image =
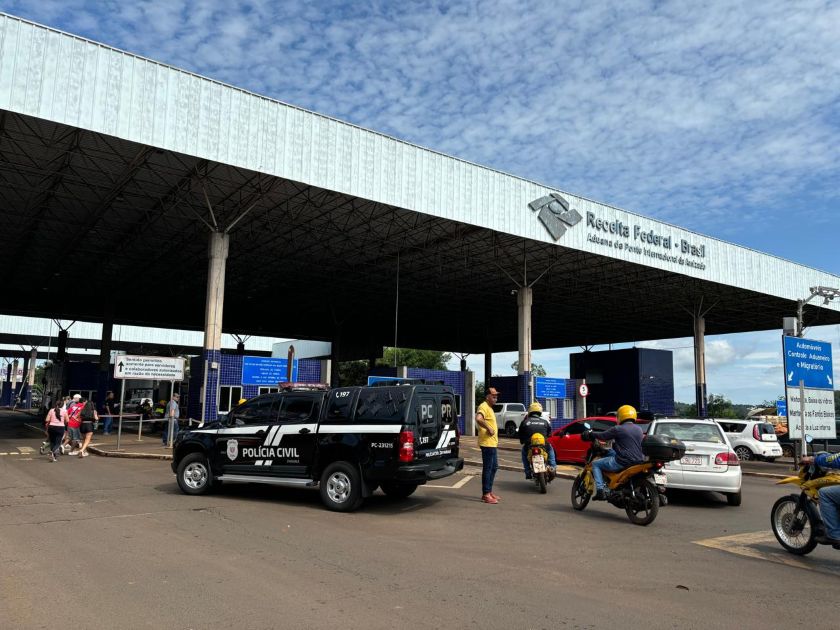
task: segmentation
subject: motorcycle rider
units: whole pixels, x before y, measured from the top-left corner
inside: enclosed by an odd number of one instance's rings
[[[540,433],[546,438],[545,446],[548,456],[548,460],[547,464],[550,471],[550,477],[553,477],[554,470],[556,466],[555,452],[547,440],[551,430],[550,422],[542,417],[543,408],[539,402],[534,402],[529,406],[526,418],[522,421],[519,427],[518,434],[519,440],[522,445],[522,461],[526,479],[533,479],[530,467],[529,456],[530,439],[533,434]]]
[[[646,460],[642,450],[643,431],[635,422],[637,415],[636,409],[630,405],[622,405],[617,411],[617,425],[605,431],[599,432],[591,432],[592,438],[604,441],[613,439],[613,447],[602,457],[594,461],[592,465],[592,470],[596,486],[596,493],[593,500],[606,500],[609,494],[603,476],[603,472],[617,472]]]
[[[820,510],[827,535],[814,537],[819,544],[831,544],[836,548],[840,548],[840,485],[825,486],[819,489]],[[814,456],[803,456],[800,461],[804,464],[814,464],[822,468],[831,469],[840,469],[840,453],[819,453]]]

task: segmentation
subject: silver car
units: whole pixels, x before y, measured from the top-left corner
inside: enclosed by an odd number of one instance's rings
[[[730,506],[737,506],[741,504],[741,492],[742,476],[740,462],[724,432],[715,421],[703,419],[659,419],[652,422],[648,431],[648,435],[658,435],[676,438],[685,443],[686,451],[682,459],[667,463],[663,470],[667,476],[666,487],[675,489],[719,492],[725,495]]]

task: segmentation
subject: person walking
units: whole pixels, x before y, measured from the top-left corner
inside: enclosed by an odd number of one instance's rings
[[[81,411],[83,407],[80,394],[75,394],[72,399],[72,403],[68,398],[66,407],[67,417],[67,430],[65,443],[68,443],[71,448],[69,455],[78,455],[78,450],[81,444],[81,435],[80,428],[82,423],[81,416]]]
[[[113,391],[108,391],[102,405],[103,433],[105,435],[110,435],[112,427],[113,417],[116,413],[116,403]]]
[[[59,399],[54,406],[48,411],[45,422],[45,426],[50,442],[50,446],[49,461],[53,462],[57,461],[57,457],[61,452],[61,446],[65,431],[67,420],[67,412],[62,407],[62,403]]]
[[[492,405],[496,403],[499,393],[494,387],[487,387],[485,399],[479,406],[475,418],[478,428],[478,443],[482,456],[482,501],[489,504],[498,504],[499,496],[493,493],[493,485],[498,465],[498,428]]]
[[[89,456],[87,449],[92,439],[95,423],[100,419],[97,413],[93,402],[82,399],[82,408],[80,414],[81,421],[80,430],[83,437],[83,443],[81,448],[78,453],[79,458],[83,458]]]
[[[173,393],[169,402],[166,406],[165,415],[167,422],[164,426],[164,431],[162,437],[163,447],[171,446],[171,442],[174,438],[178,431],[178,419],[180,414],[179,405],[179,394]]]

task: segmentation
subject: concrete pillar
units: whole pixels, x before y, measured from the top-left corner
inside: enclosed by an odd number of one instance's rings
[[[320,362],[320,377],[319,382],[326,384],[330,383],[331,367],[333,362],[329,359],[321,359]]]
[[[211,421],[216,419],[218,414],[218,404],[217,395],[220,379],[221,355],[221,344],[224,300],[226,263],[229,249],[229,235],[219,232],[210,233],[208,248],[208,274],[206,294],[204,345],[204,358],[206,369],[204,377],[202,396],[203,407],[202,414],[204,420]]]
[[[705,332],[705,318],[698,314],[693,315],[694,331],[694,353],[695,375],[695,398],[698,417],[703,418],[707,416],[707,398],[706,383],[705,360],[705,344],[704,340]]]
[[[464,374],[464,394],[463,407],[462,411],[464,415],[465,424],[464,431],[464,435],[472,436],[476,435],[475,418],[475,412],[477,408],[475,394],[475,373],[467,370]]]
[[[15,399],[17,395],[17,373],[18,369],[19,361],[18,359],[14,359],[12,365],[11,379],[10,392],[10,406],[14,407],[15,403]]]
[[[35,375],[37,359],[37,348],[32,347],[30,353],[29,370],[27,380],[28,384],[26,402],[26,409],[32,409],[32,394],[35,382]]]
[[[107,315],[103,322],[100,344],[99,367],[97,383],[97,390],[96,399],[97,407],[101,406],[109,389],[112,372],[110,362],[111,347],[113,330],[113,321],[112,316]]]
[[[69,335],[68,331],[64,329],[60,329],[58,333],[57,350],[55,362],[64,362],[66,358],[67,347]]]
[[[330,362],[331,368],[329,376],[329,381],[330,387],[335,388],[340,386],[339,363],[339,354],[341,338],[341,325],[336,323],[331,344],[331,355]]]
[[[492,376],[492,354],[489,350],[485,352],[484,359],[484,381],[485,391],[489,384],[490,380]]]
[[[518,374],[523,376],[522,390],[520,394],[521,400],[526,405],[533,401],[533,385],[531,379],[532,351],[531,327],[532,293],[532,287],[521,287],[517,294],[518,316]]]

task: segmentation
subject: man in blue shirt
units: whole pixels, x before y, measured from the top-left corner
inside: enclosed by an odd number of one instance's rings
[[[826,536],[818,536],[814,539],[821,544],[830,544],[836,547],[840,546],[840,485],[825,486],[819,490],[820,510],[826,532]],[[822,468],[831,469],[840,469],[840,453],[820,453],[815,456],[806,456],[801,458],[802,464],[814,464]]]
[[[617,411],[618,424],[614,427],[602,432],[593,432],[591,437],[602,441],[613,440],[613,448],[608,451],[605,456],[593,461],[592,470],[596,488],[595,500],[605,500],[609,492],[603,477],[603,472],[617,472],[635,464],[642,462],[645,458],[641,446],[644,434],[641,428],[634,423],[637,418],[637,412],[635,408],[629,405],[623,405]]]

